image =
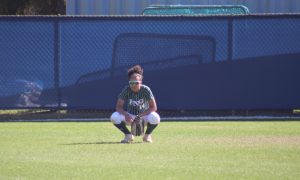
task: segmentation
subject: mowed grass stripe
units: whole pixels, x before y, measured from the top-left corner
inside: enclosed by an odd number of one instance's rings
[[[141,137],[137,137],[134,144],[123,144],[117,143],[124,137],[110,122],[89,123],[0,123],[0,179],[126,179],[260,179],[299,179],[300,159],[300,122],[296,121],[272,122],[162,122],[154,132],[153,137],[154,143],[148,144],[142,142]]]

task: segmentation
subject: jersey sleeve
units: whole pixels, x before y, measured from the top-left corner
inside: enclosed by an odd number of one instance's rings
[[[128,88],[130,87],[125,87],[118,96],[118,100],[119,99],[125,100],[124,101],[128,99]]]
[[[145,86],[145,98],[148,100],[154,99],[154,96],[151,90],[148,86]]]

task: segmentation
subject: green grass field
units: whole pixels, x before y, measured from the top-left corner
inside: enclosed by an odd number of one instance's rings
[[[141,138],[136,138],[136,142],[132,144],[123,144],[117,143],[124,137],[110,122],[87,123],[0,123],[0,179],[112,179],[233,179],[300,179],[300,121],[275,122],[162,122],[153,134],[154,143],[150,144],[142,143]]]

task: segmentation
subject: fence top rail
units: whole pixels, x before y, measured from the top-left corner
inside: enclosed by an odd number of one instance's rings
[[[238,14],[232,15],[234,14],[222,15],[186,15],[70,15],[21,15],[0,15],[0,21],[13,20],[32,20],[36,21],[39,20],[43,21],[64,20],[126,20],[130,19],[141,20],[165,19],[169,20],[176,19],[174,20],[183,19],[195,20],[204,19],[253,19],[259,19],[274,18],[278,19],[283,18],[300,18],[300,13],[277,13],[275,14]]]

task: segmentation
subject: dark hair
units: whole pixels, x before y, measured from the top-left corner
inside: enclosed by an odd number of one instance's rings
[[[143,76],[143,70],[140,65],[136,65],[134,66],[129,69],[128,70],[128,78],[130,78],[133,74],[137,74],[141,75],[142,78]]]

